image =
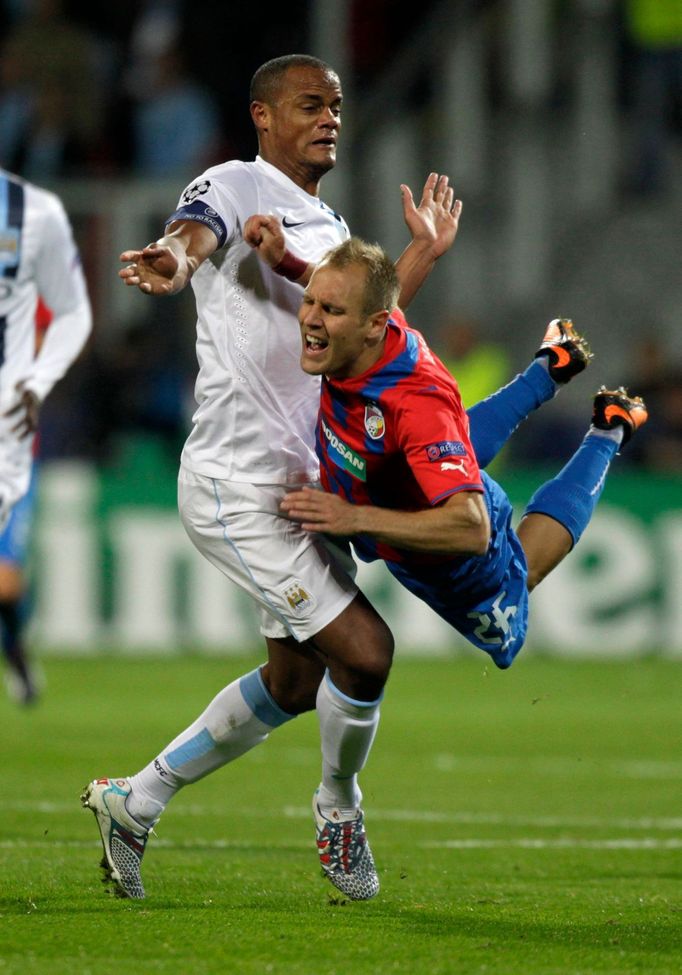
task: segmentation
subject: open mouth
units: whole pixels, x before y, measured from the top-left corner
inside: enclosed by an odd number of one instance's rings
[[[336,140],[332,138],[324,138],[316,140],[311,143],[316,146],[321,146],[329,148],[335,148],[336,144]]]
[[[328,340],[309,334],[304,334],[304,346],[305,352],[311,355],[320,354],[328,348]]]

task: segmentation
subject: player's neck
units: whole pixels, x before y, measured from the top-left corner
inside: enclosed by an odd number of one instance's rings
[[[261,158],[279,170],[298,186],[311,196],[319,196],[319,185],[322,177],[327,170],[319,167],[297,162],[274,155],[269,156],[266,149],[261,148],[260,153]]]
[[[328,378],[336,380],[350,380],[358,378],[373,369],[376,364],[380,361],[384,354],[386,345],[386,335],[384,334],[379,343],[368,348],[349,366],[345,368],[340,372],[328,376]]]

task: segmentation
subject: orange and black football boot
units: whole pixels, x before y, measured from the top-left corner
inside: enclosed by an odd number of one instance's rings
[[[547,327],[541,346],[535,354],[535,358],[546,357],[548,361],[548,371],[550,376],[556,383],[564,384],[586,368],[592,357],[587,341],[575,329],[571,320],[563,318],[558,318],[551,321]]]
[[[592,424],[599,429],[609,430],[621,425],[623,429],[623,445],[629,441],[637,429],[644,425],[648,418],[648,413],[644,402],[641,397],[631,397],[623,386],[615,390],[609,390],[602,386],[595,395],[593,409]]]

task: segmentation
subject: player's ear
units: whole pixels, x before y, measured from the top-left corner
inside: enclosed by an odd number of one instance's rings
[[[370,317],[370,326],[368,332],[368,338],[375,341],[380,340],[383,336],[389,315],[388,310],[382,310],[372,314]]]
[[[250,111],[253,123],[259,133],[267,131],[270,121],[270,108],[265,102],[257,101],[253,101],[250,106]]]

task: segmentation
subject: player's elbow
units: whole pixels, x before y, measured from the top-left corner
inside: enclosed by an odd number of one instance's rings
[[[467,499],[464,513],[466,522],[466,541],[464,546],[465,550],[464,554],[470,556],[481,556],[487,552],[490,541],[490,523],[486,507],[482,495],[472,494]]]
[[[472,546],[471,555],[481,556],[486,554],[490,541],[490,526],[487,514],[483,517],[477,514],[471,528],[472,541],[471,542]]]

